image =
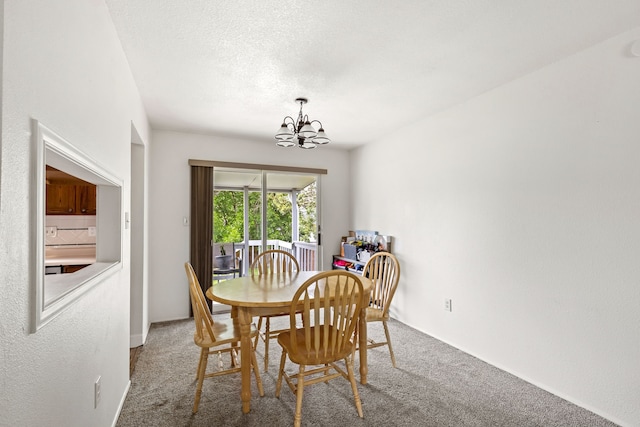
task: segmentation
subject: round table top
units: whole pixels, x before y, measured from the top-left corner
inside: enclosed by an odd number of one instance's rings
[[[300,271],[302,272],[258,275],[249,275],[223,281],[212,286],[206,292],[207,297],[217,302],[234,306],[247,307],[280,307],[289,305],[296,291],[304,282],[320,272],[316,271]],[[365,292],[369,291],[371,284],[370,280],[361,276],[357,276],[362,282]]]

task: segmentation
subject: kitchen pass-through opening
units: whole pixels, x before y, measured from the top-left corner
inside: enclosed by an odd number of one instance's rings
[[[122,211],[123,202],[122,181],[61,137],[38,122],[34,121],[35,166],[36,176],[32,215],[35,238],[32,249],[35,261],[32,333],[36,331],[95,286],[121,267],[122,253],[122,226],[127,223]]]

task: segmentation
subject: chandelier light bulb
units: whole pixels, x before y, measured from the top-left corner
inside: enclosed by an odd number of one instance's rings
[[[292,131],[289,129],[285,123],[282,124],[282,125],[275,136],[276,139],[280,141],[288,141],[292,140],[294,136]]]
[[[312,140],[308,139],[299,140],[302,142],[299,142],[299,148],[306,149],[313,149],[317,147],[317,143],[316,145]]]
[[[316,136],[313,140],[313,142],[317,144],[322,145],[326,144],[330,142],[330,140],[326,135],[323,128],[320,128]]]
[[[317,135],[317,131],[313,127],[307,119],[302,128],[300,129],[299,133],[306,138],[313,138]]]
[[[294,146],[295,145],[291,138],[287,140],[280,140],[275,144],[281,147],[285,147],[285,148]]]

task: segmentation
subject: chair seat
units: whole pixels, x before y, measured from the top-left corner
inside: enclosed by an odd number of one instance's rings
[[[291,331],[282,332],[278,336],[278,342],[287,352],[292,362],[303,365],[319,365],[333,362],[336,360],[343,359],[352,352],[353,344],[349,341],[343,348],[333,352],[320,353],[313,349],[307,350],[305,344],[305,333],[304,329],[296,329],[297,345],[297,349],[292,349],[291,341]],[[323,328],[320,329],[320,339],[323,343],[325,333]],[[315,327],[310,328],[311,334],[315,334]],[[330,331],[329,341],[332,340],[333,331]]]
[[[366,318],[367,322],[374,321],[388,321],[389,317],[388,313],[385,314],[383,310],[372,307],[367,307],[366,310]]]
[[[215,336],[215,341],[211,341],[206,330],[203,334],[194,333],[194,340],[195,344],[201,347],[207,348],[228,343],[237,342],[241,339],[239,326],[234,325],[234,319],[231,318],[227,319],[217,320],[213,325],[213,332]],[[251,324],[251,335],[252,339],[257,334],[257,330],[254,324]],[[199,338],[199,335],[204,338]]]

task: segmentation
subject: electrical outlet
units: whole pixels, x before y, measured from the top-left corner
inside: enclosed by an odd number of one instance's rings
[[[100,377],[99,375],[94,384],[94,408],[97,408],[99,403],[101,399],[101,375]]]
[[[56,226],[53,226],[49,227],[45,227],[45,233],[46,237],[56,237],[57,235],[57,228]]]
[[[450,299],[445,299],[445,302],[444,307],[445,311],[451,312],[452,310],[452,300]]]

